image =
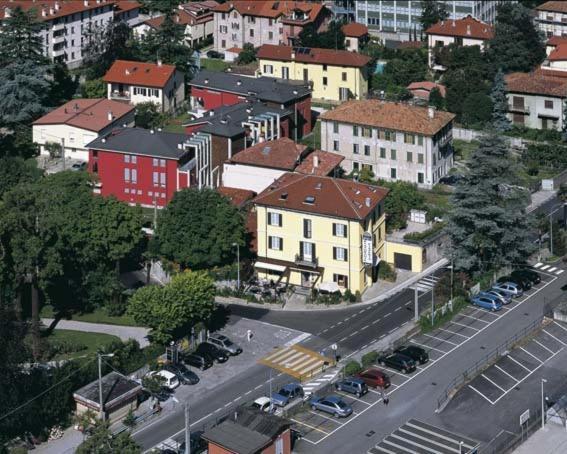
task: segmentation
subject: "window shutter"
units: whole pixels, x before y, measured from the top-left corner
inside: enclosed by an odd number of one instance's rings
[[[337,224],[335,223],[333,223],[333,236],[336,236],[336,230]]]
[[[279,250],[282,251],[283,249],[283,238],[280,238],[279,243],[279,247],[280,245]]]
[[[312,243],[312,256],[314,260],[316,258],[316,254],[315,243]]]
[[[333,247],[333,259],[336,260],[337,258],[337,248],[335,247]]]
[[[278,220],[278,226],[281,227],[282,227],[282,214],[277,214]]]
[[[269,242],[268,246],[271,250],[273,246],[273,238],[274,237],[270,236],[268,238],[268,244]]]
[[[308,238],[308,222],[305,218],[303,221],[303,236],[306,238]]]
[[[302,241],[300,241],[300,250],[299,254],[300,258],[303,258],[304,244],[304,242]]]
[[[344,252],[344,261],[348,261],[348,251],[345,247]]]

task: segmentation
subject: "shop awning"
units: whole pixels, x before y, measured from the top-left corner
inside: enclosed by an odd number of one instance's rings
[[[257,261],[254,265],[255,268],[258,268],[270,270],[283,273],[287,268],[286,266],[269,263],[265,262]]]
[[[330,293],[334,293],[335,292],[340,291],[340,289],[339,285],[335,282],[322,282],[319,286],[319,290],[326,291]]]

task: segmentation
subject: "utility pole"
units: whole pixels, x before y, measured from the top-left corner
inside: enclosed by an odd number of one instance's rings
[[[544,385],[547,381],[546,379],[542,378],[541,379],[541,409],[542,413],[541,418],[541,428],[544,429],[545,425],[545,409],[544,390]]]
[[[187,401],[186,400],[184,409],[185,417],[185,454],[190,454],[191,450],[190,445],[190,434],[189,413],[189,405]]]
[[[435,315],[434,310],[434,290],[435,286],[434,284],[431,290],[431,319],[432,327],[434,324],[434,319]]]
[[[415,322],[418,322],[419,320],[419,308],[418,297],[418,293],[417,282],[414,288],[414,318]]]
[[[102,381],[102,357],[113,357],[115,353],[105,354],[97,353],[98,359],[98,370],[99,400],[100,408],[99,415],[101,421],[105,421],[104,404],[103,400]]]
[[[240,262],[239,245],[236,243],[231,244],[237,249],[237,290],[240,291]]]
[[[553,214],[555,212],[550,213],[550,255],[553,256]]]
[[[62,136],[61,141],[62,152],[63,164],[63,170],[66,170],[65,153],[65,140]]]
[[[454,273],[453,256],[451,256],[451,263],[450,267],[451,271],[450,280],[451,284],[450,282],[451,289],[450,290],[451,308],[452,307],[454,295]]]

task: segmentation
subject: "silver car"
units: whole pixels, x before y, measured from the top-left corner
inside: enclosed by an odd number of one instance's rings
[[[498,283],[494,284],[493,289],[503,291],[509,294],[514,297],[520,297],[523,295],[523,291],[521,287],[514,283],[510,282],[501,282],[503,283]]]
[[[496,298],[503,304],[506,305],[510,303],[512,299],[511,294],[506,292],[502,290],[494,289],[494,288],[482,293]]]
[[[227,351],[230,355],[234,356],[239,355],[243,351],[241,347],[234,343],[227,337],[223,335],[217,334],[209,336],[207,342],[212,344],[223,350]]]

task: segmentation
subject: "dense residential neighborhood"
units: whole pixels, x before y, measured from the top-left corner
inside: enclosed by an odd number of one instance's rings
[[[567,2],[538,0],[375,0],[1,0],[0,5],[0,413],[0,454],[111,454],[116,453],[339,454],[553,454],[565,451],[567,411],[567,56]]]

